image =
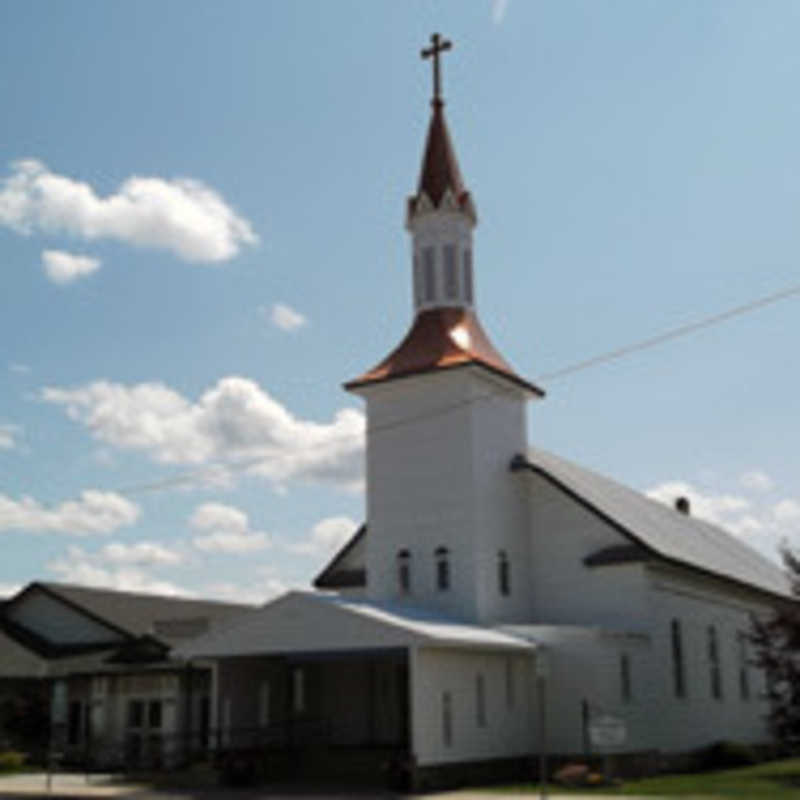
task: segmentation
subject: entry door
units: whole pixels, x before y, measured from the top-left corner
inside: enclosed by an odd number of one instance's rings
[[[129,699],[127,709],[126,744],[126,753],[129,763],[136,766],[161,767],[163,758],[163,740],[162,731],[164,711],[162,699]]]

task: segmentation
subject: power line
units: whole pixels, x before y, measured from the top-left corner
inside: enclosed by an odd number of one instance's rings
[[[774,293],[647,338],[588,358],[540,376],[535,380],[546,381],[556,380],[598,365],[614,361],[636,352],[646,350],[742,315],[800,294],[800,285],[794,285]],[[217,475],[223,478],[230,473],[243,471],[267,460],[266,456],[254,456],[241,461],[229,462],[218,462],[199,469],[175,475],[161,480],[108,490],[125,496],[161,491],[177,486],[194,484]],[[425,413],[379,425],[368,426],[368,432],[372,434],[393,429],[425,419],[439,416],[452,410],[479,402],[492,396],[488,393],[455,403],[446,405]]]
[[[633,353],[645,350],[666,342],[683,337],[698,330],[710,327],[734,317],[743,315],[792,296],[800,295],[800,285],[796,285],[727,310],[678,327],[652,337],[579,361],[560,369],[539,376],[537,380],[554,380],[584,370],[602,363],[613,361]]]

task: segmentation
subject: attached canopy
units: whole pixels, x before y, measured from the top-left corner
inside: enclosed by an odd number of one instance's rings
[[[220,658],[231,656],[273,655],[309,652],[340,652],[405,647],[416,645],[483,650],[534,651],[534,643],[493,628],[465,623],[423,610],[346,599],[338,596],[319,593],[292,591],[225,628],[186,643],[173,653],[185,659]]]

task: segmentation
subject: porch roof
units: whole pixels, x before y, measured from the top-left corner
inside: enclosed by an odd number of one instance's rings
[[[223,628],[191,641],[173,651],[173,655],[185,658],[223,658],[227,656],[271,655],[327,651],[334,652],[359,651],[416,645],[465,649],[533,651],[537,648],[534,643],[496,628],[471,624],[425,610],[391,604],[380,604],[317,592],[292,591]]]

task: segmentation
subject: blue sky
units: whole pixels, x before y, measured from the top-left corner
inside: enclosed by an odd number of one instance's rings
[[[170,2],[60,4],[14,0],[0,7],[0,265],[0,534],[5,542],[0,591],[40,578],[256,600],[308,581],[363,516],[363,408],[340,385],[372,365],[399,341],[411,319],[408,241],[403,226],[404,200],[415,187],[429,110],[430,69],[418,53],[436,29],[455,43],[443,61],[446,109],[461,167],[479,210],[475,260],[478,310],[500,351],[528,379],[799,284],[800,200],[799,6],[792,2],[521,2]],[[696,510],[771,555],[782,538],[800,546],[798,307],[796,296],[676,341],[544,383],[549,395],[530,409],[530,441],[663,498],[688,493]]]

